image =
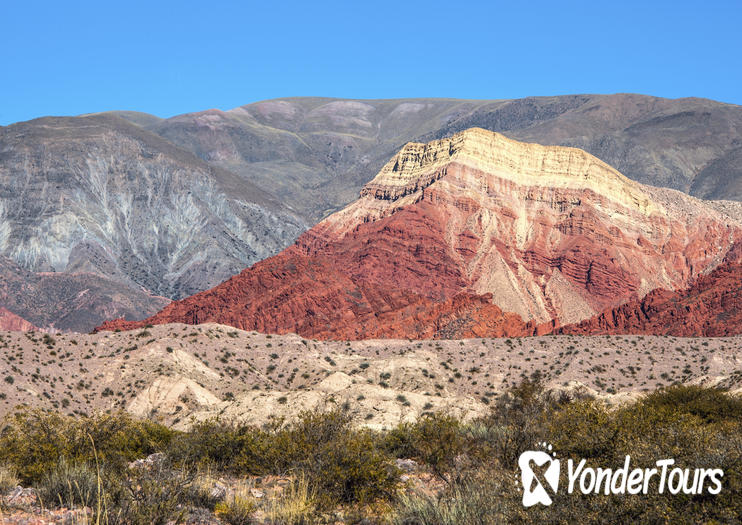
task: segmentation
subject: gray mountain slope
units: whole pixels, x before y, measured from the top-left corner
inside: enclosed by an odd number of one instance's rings
[[[691,189],[692,194],[714,199],[722,199],[742,201],[742,147],[731,151],[715,160],[708,165],[695,177]]]
[[[109,115],[45,118],[0,128],[0,252],[30,271],[91,272],[171,298],[183,297],[217,284],[239,270],[280,250],[306,228],[306,224],[286,207],[248,181],[218,167],[207,164],[190,153],[128,121]]]
[[[265,189],[290,206],[312,223],[355,200],[362,185],[373,177],[380,167],[405,143],[424,132],[437,129],[451,117],[470,111],[477,105],[473,102],[448,100],[422,101],[360,101],[313,98],[301,98],[260,102],[225,112],[214,110],[172,117],[148,128],[206,161],[229,170]]]
[[[123,317],[134,318],[158,311],[168,303],[168,299],[151,295],[140,287],[128,284],[122,280],[93,273],[63,272],[29,272],[6,257],[0,255],[0,304],[39,327],[82,332],[90,331],[100,320]]]

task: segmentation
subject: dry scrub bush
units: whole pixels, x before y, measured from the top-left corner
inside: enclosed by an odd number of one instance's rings
[[[316,492],[310,485],[308,480],[304,475],[300,475],[298,478],[294,479],[288,487],[280,494],[271,498],[268,514],[271,525],[308,525],[314,522],[313,518],[316,514]]]
[[[215,508],[215,512],[218,517],[230,525],[248,525],[253,522],[253,515],[258,508],[254,497],[250,494],[250,484],[243,484],[238,487],[232,492],[222,501],[216,504]]]
[[[14,467],[10,465],[0,465],[0,492],[4,493],[11,489],[15,487],[20,483]]]
[[[181,523],[187,511],[186,507],[193,497],[190,489],[193,478],[183,471],[170,469],[165,462],[161,462],[145,468],[132,468],[123,476],[110,476],[105,479],[105,521],[110,525],[164,525],[168,523]]]
[[[312,487],[319,495],[318,504],[326,507],[341,503],[368,503],[380,498],[391,499],[398,482],[398,472],[391,462],[391,457],[378,446],[374,434],[367,430],[353,428],[350,417],[342,409],[328,412],[308,411],[301,413],[295,421],[288,423],[279,421],[265,428],[241,425],[229,425],[214,419],[196,424],[191,432],[180,435],[175,438],[170,449],[170,456],[175,463],[183,465],[196,464],[203,468],[208,466],[240,476],[272,474],[282,475],[303,473]]]
[[[60,458],[59,462],[52,470],[45,472],[41,480],[36,486],[40,500],[47,507],[61,506],[70,508],[87,506],[92,508],[96,502],[99,492],[98,476],[95,468],[85,463],[72,463],[64,458]]]

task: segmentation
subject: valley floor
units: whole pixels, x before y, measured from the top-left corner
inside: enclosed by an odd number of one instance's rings
[[[5,332],[0,335],[0,416],[10,413],[18,404],[54,409],[62,413],[80,415],[119,409],[178,428],[186,428],[191,422],[216,416],[237,422],[263,424],[276,417],[293,417],[303,409],[347,407],[356,423],[376,429],[416,420],[421,413],[445,410],[465,420],[485,414],[497,395],[529,378],[539,377],[548,389],[587,394],[617,402],[636,398],[640,393],[678,382],[722,386],[734,392],[742,388],[742,337],[718,338],[686,338],[643,336],[551,336],[504,339],[426,340],[311,341],[294,335],[273,336],[212,324],[193,326],[172,323],[128,332],[48,335],[36,332]]]

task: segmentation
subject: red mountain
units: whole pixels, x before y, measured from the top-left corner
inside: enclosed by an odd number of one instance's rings
[[[37,329],[33,324],[10,311],[3,307],[0,307],[0,330],[7,331],[29,331]]]
[[[654,289],[682,290],[719,265],[742,234],[740,223],[729,215],[676,191],[653,188],[631,181],[606,164],[582,150],[516,142],[499,134],[472,128],[451,137],[426,144],[409,143],[364,187],[358,200],[302,235],[292,247],[247,269],[217,287],[173,303],[154,316],[141,322],[114,321],[103,324],[102,329],[133,328],[152,323],[183,322],[189,323],[218,322],[245,329],[332,339],[454,337],[519,335],[550,330],[554,325],[579,323],[602,312],[641,298]]]

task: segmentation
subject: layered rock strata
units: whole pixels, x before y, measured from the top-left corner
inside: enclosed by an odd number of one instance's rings
[[[582,321],[658,289],[681,290],[722,263],[733,243],[742,237],[742,229],[736,219],[696,199],[669,190],[657,191],[628,179],[603,162],[580,149],[522,143],[482,129],[470,129],[450,137],[425,144],[409,143],[364,187],[357,201],[318,224],[282,253],[257,264],[215,288],[171,304],[151,318],[139,323],[218,322],[246,329],[332,339],[355,339],[373,337],[467,337],[475,335],[518,335]],[[104,328],[129,328],[136,325],[120,321],[105,324]]]

